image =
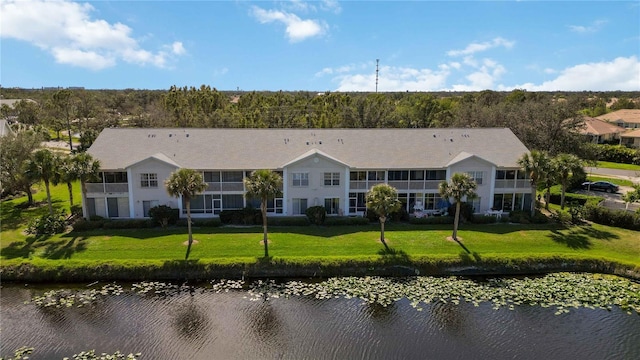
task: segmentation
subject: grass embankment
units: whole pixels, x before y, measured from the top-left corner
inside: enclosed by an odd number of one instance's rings
[[[597,167],[603,168],[618,169],[623,170],[640,171],[640,165],[626,164],[617,163],[601,161],[597,161]]]
[[[189,262],[184,262],[186,232],[185,228],[125,230],[100,230],[85,232],[71,232],[42,239],[25,236],[22,232],[29,217],[46,211],[46,204],[30,209],[20,209],[23,198],[2,203],[1,269],[5,280],[15,278],[37,280],[38,276],[29,277],[34,268],[39,269],[42,279],[64,280],[68,277],[81,280],[117,278],[136,279],[183,277],[257,275],[287,276],[389,274],[394,266],[419,269],[421,273],[444,273],[467,268],[471,272],[526,272],[536,270],[586,270],[640,274],[640,236],[637,232],[600,225],[565,227],[556,224],[534,225],[516,224],[462,225],[459,234],[461,244],[446,239],[451,233],[451,225],[424,225],[390,224],[386,229],[386,238],[391,251],[386,251],[379,241],[379,226],[270,227],[270,259],[262,259],[262,227],[194,228],[194,237],[197,242],[192,249]],[[59,186],[52,189],[56,207],[68,208],[68,195],[65,188]],[[34,197],[41,202],[44,194],[43,190]]]

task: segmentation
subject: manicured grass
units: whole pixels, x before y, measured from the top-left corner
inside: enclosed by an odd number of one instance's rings
[[[618,169],[625,170],[640,171],[640,165],[624,164],[609,162],[602,161],[598,161],[597,163],[597,167],[603,168]]]
[[[592,182],[599,181],[606,181],[622,186],[627,186],[631,187],[634,183],[632,181],[624,179],[614,178],[595,176],[589,176],[587,177],[588,181],[594,181]]]
[[[463,246],[447,239],[451,234],[451,225],[423,225],[391,224],[386,227],[387,242],[396,255],[410,260],[423,261],[427,260],[473,258],[477,260],[546,258],[591,259],[605,260],[640,267],[640,236],[638,232],[600,225],[565,227],[555,224],[533,225],[518,224],[462,225],[459,232]],[[125,230],[99,230],[87,232],[72,232],[37,240],[22,233],[27,217],[46,212],[46,203],[37,208],[21,210],[19,206],[24,199],[2,202],[2,233],[0,254],[2,259],[47,259],[77,262],[113,261],[154,262],[161,260],[180,260],[184,258],[187,236],[185,228]],[[291,262],[336,261],[363,261],[381,259],[385,249],[379,241],[379,225],[373,224],[368,226],[298,227],[270,227],[270,254],[273,258]],[[194,238],[199,242],[193,246],[190,259],[224,263],[235,262],[254,262],[263,256],[262,229],[255,227],[194,228]],[[55,206],[68,209],[68,195],[64,186],[53,187]],[[35,198],[42,200],[44,191],[40,191]]]

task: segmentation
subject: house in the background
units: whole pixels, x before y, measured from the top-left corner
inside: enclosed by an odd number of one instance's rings
[[[9,135],[13,135],[14,133],[10,126],[9,125],[8,121],[7,121],[3,119],[1,120],[0,121],[0,137],[1,137]]]
[[[85,216],[95,215],[111,218],[146,218],[151,207],[162,205],[178,208],[184,214],[183,201],[168,195],[164,187],[165,180],[178,168],[190,168],[200,171],[208,185],[205,192],[191,200],[191,210],[195,217],[216,217],[224,210],[259,206],[258,200],[245,200],[243,179],[256,169],[272,169],[283,176],[282,196],[268,203],[268,211],[273,215],[303,215],[309,206],[324,206],[328,214],[360,216],[366,211],[365,194],[375,184],[388,183],[397,189],[405,210],[411,214],[417,209],[434,212],[448,205],[448,201],[439,197],[438,184],[459,172],[470,174],[478,184],[478,198],[472,202],[477,213],[497,208],[505,211],[530,208],[532,200],[530,182],[526,173],[519,168],[517,161],[529,149],[507,128],[459,129],[196,129],[190,128],[154,129],[112,129],[106,128],[87,151],[102,163],[101,181],[87,184]]]
[[[620,135],[621,139],[621,144],[624,145],[633,147],[638,148],[640,148],[640,129],[636,129],[638,130],[634,130],[626,132]]]
[[[625,129],[636,129],[640,128],[640,109],[622,109],[616,111],[598,116],[595,118],[602,120],[607,121]]]
[[[589,141],[596,144],[615,141],[620,141],[620,134],[625,132],[626,129],[615,124],[597,118],[585,117],[585,127],[579,132],[583,135],[588,138]]]

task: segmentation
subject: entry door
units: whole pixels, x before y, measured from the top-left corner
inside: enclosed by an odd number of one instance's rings
[[[213,214],[218,216],[221,211],[222,206],[222,202],[221,199],[217,198],[219,199],[213,198],[215,199],[212,199]]]

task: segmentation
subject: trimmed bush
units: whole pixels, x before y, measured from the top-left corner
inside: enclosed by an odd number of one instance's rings
[[[355,217],[341,216],[343,217],[337,216],[330,216],[325,219],[324,225],[329,226],[334,226],[357,225],[369,225],[370,223],[369,219],[365,217]]]
[[[199,227],[219,227],[223,225],[222,221],[218,218],[195,219],[193,218],[191,220],[192,222],[192,226]],[[186,218],[182,218],[177,221],[176,222],[176,226],[181,227],[187,227],[187,220]]]
[[[103,228],[104,222],[104,220],[96,221],[78,220],[80,221],[76,221],[73,225],[73,230],[76,231],[80,232],[85,231],[89,231]]]
[[[165,205],[160,205],[149,209],[149,215],[154,223],[161,226],[163,228],[165,228],[169,225],[174,225],[179,218],[179,209],[175,209]]]
[[[471,222],[474,224],[489,224],[496,223],[498,219],[494,216],[488,215],[474,215],[474,216]]]
[[[322,206],[313,206],[306,209],[305,213],[310,223],[317,225],[322,225],[324,222],[326,218],[326,209]]]
[[[154,227],[153,221],[146,219],[133,219],[129,220],[113,220],[105,221],[103,225],[103,229],[137,229],[150,228]]]
[[[588,205],[584,207],[584,218],[595,223],[633,230],[640,230],[640,214],[621,210],[613,210],[598,206]]]
[[[409,221],[410,224],[421,225],[445,224],[453,224],[454,220],[453,216],[434,216],[436,217],[414,218],[410,218]]]
[[[267,221],[269,226],[307,226],[310,224],[308,218],[304,216],[276,216],[272,217],[268,217]]]
[[[262,225],[262,217],[260,209],[251,208],[247,207],[242,209],[232,210],[225,210],[220,212],[220,219],[223,224],[242,225]]]

